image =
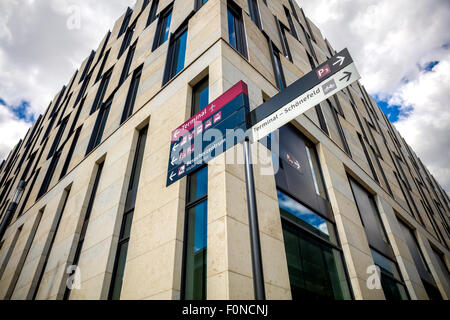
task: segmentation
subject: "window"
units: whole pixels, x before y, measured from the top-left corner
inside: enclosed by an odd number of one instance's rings
[[[450,273],[449,268],[448,268],[446,263],[445,262],[445,258],[443,254],[432,247],[433,252],[444,277],[449,281],[450,281]]]
[[[133,24],[133,25],[129,27],[124,38],[119,52],[118,59],[120,59],[122,55],[130,45],[131,41],[132,40],[136,25],[136,23]]]
[[[348,279],[343,260],[342,252],[338,246],[338,241],[334,224],[315,213],[281,191],[277,191],[281,215],[284,239],[291,290],[293,300],[351,300],[352,296],[348,283]]]
[[[282,44],[284,53],[284,56],[292,62],[292,58],[288,43],[286,35],[287,29],[286,27],[277,20],[279,28],[281,40],[282,40]]]
[[[50,121],[47,128],[41,141],[41,145],[43,142],[43,141],[47,139],[52,129],[56,119],[57,115],[57,114],[53,116]]]
[[[257,0],[248,0],[248,5],[250,13],[250,16],[253,21],[257,26],[260,30],[261,28],[261,23],[258,5],[257,2]]]
[[[124,19],[122,23],[121,28],[119,31],[118,36],[117,38],[121,38],[120,37],[127,29],[132,15],[133,11],[132,9],[128,7],[127,11],[124,17]]]
[[[155,50],[161,45],[168,40],[170,31],[170,28],[172,16],[172,6],[170,6],[164,10],[160,15],[158,23],[153,46],[153,51]]]
[[[98,165],[93,187],[90,196],[88,205],[84,219],[80,235],[78,241],[72,265],[77,266],[78,264],[86,234],[90,218],[98,187],[103,168],[104,162]],[[67,285],[64,295],[63,300],[68,300],[70,296],[71,290]],[[74,271],[69,276],[73,275]]]
[[[88,75],[88,76],[83,83],[82,87],[81,88],[74,104],[74,108],[78,103],[83,97],[87,89],[87,87],[90,81],[91,75]]]
[[[79,83],[83,82],[86,78],[89,72],[89,70],[95,55],[95,51],[91,51],[91,53],[89,57],[85,67],[79,81]]]
[[[379,183],[378,177],[377,175],[374,167],[367,149],[365,145],[364,141],[361,135],[358,132],[358,137],[362,148],[364,152],[366,159],[368,163],[373,177],[376,182]]]
[[[126,120],[132,115],[137,95],[139,86],[140,79],[142,72],[142,65],[134,71],[132,81],[131,81],[124,109],[121,120],[121,124]]]
[[[207,256],[207,203],[208,181],[208,167],[203,167],[202,169],[188,176],[187,193],[186,218],[186,226],[184,238],[184,250],[183,271],[181,289],[181,299],[188,300],[202,300],[206,299],[206,278]]]
[[[47,240],[48,245],[44,246],[44,251],[42,254],[43,259],[42,268],[38,269],[33,280],[34,283],[36,280],[36,285],[29,293],[26,299],[29,300],[35,300],[37,296],[39,289],[48,261],[50,255],[52,251],[52,249],[59,227],[62,217],[64,213],[68,198],[70,194],[70,189],[65,189],[63,196],[63,200],[61,209],[57,211],[52,226],[55,226],[51,231]]]
[[[174,77],[180,72],[184,69],[187,39],[187,26],[184,26],[173,37],[170,44],[167,58],[165,74],[164,78],[163,85],[165,84]]]
[[[380,277],[381,284],[386,298],[386,300],[409,300],[408,294],[402,280],[397,264],[395,262],[376,251],[372,249],[371,250],[372,255],[375,265],[379,267],[381,272]]]
[[[153,0],[152,3],[150,10],[149,15],[146,26],[149,26],[155,19],[156,21],[156,15],[159,2],[159,0]]]
[[[274,46],[274,45],[270,40],[270,45],[272,53],[273,64],[275,77],[277,82],[278,88],[282,91],[285,89],[286,85],[280,57],[280,53],[278,49]]]
[[[204,109],[209,103],[209,82],[208,77],[205,77],[204,79],[200,81],[197,85],[195,85],[193,89],[192,100],[192,116],[196,114],[200,111]]]
[[[103,71],[109,56],[111,49],[110,50],[109,49],[105,55],[99,70],[97,75],[95,83],[96,83],[101,79],[103,75]]]
[[[98,60],[99,62],[102,59],[103,55],[109,41],[111,35],[111,31],[108,31],[108,33],[106,37],[101,50],[99,55]]]
[[[73,156],[74,151],[78,141],[82,128],[82,126],[80,126],[77,130],[74,137],[70,148],[65,161],[60,175],[60,179],[62,179],[66,174],[71,160]]]
[[[40,210],[37,215],[33,224],[33,228],[31,230],[25,247],[21,255],[17,266],[7,292],[5,296],[4,295],[4,300],[10,300],[14,292],[16,285],[24,266],[27,257],[32,245],[38,228],[44,212],[43,210]],[[19,228],[20,229],[23,227]],[[1,279],[1,274],[0,277]]]
[[[229,44],[239,52],[247,59],[247,53],[245,37],[245,32],[243,23],[242,10],[235,4],[231,1],[228,1],[227,13],[228,19]]]
[[[69,118],[69,116],[67,116],[62,122],[59,127],[58,131],[56,135],[53,143],[49,152],[47,159],[51,158],[58,148],[59,145],[65,129],[67,125]]]
[[[306,141],[305,144],[306,148],[306,152],[311,170],[313,178],[314,185],[317,195],[318,195],[325,199],[328,199],[327,193],[326,191],[321,168],[315,145],[308,141]]]
[[[298,38],[293,21],[288,8],[287,8],[283,6],[284,8],[285,13],[289,24],[290,30],[290,32],[297,40]]]
[[[119,82],[119,85],[117,86],[121,86],[125,80],[128,76],[133,58],[135,53],[137,42],[135,42],[130,48],[127,55],[122,72]]]
[[[37,196],[36,200],[40,198],[47,192],[49,187],[60,158],[62,151],[63,150],[58,150],[53,157],[48,168],[43,182]]]
[[[207,1],[208,0],[196,0],[195,5],[195,10],[199,10]]]
[[[16,230],[16,231],[13,239],[3,260],[3,262],[0,268],[0,278],[2,278],[4,272],[10,259],[18,240],[23,227],[23,225]]]
[[[79,117],[84,105],[85,101],[85,99],[83,99],[83,100],[78,108],[78,109],[72,122],[71,126],[69,130],[69,135],[70,137],[73,133],[77,124]]]
[[[106,124],[110,109],[112,102],[112,96],[108,101],[104,103],[99,112],[97,118],[91,137],[86,153],[86,155],[90,153],[93,149],[99,145],[101,141]]]
[[[383,225],[382,220],[377,207],[374,197],[365,190],[361,185],[351,178],[349,180],[361,219],[364,226],[369,239],[369,243],[371,244],[371,239],[373,239],[374,243],[381,239],[383,243],[389,245],[387,234]]]
[[[151,0],[144,0],[143,3],[141,11],[142,11],[146,8],[150,1]]]
[[[110,80],[112,73],[112,69],[111,69],[103,76],[98,89],[97,92],[94,102],[91,109],[90,114],[93,114],[103,103],[105,96]]]
[[[413,260],[423,284],[430,299],[431,300],[442,300],[442,296],[440,294],[430,270],[428,265],[424,257],[416,236],[413,230],[399,220],[399,224],[404,236],[406,243],[408,247]]]
[[[109,300],[119,300],[122,288],[123,279],[125,268],[128,247],[132,222],[140,176],[144,154],[148,128],[146,126],[144,129],[140,130],[136,153],[135,154],[131,176],[128,189],[124,215],[122,219],[122,223],[116,255],[109,295]]]

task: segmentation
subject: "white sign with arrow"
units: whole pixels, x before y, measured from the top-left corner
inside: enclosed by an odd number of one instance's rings
[[[284,125],[288,123],[311,108],[319,104],[354,82],[360,79],[360,76],[354,63],[352,63],[341,70],[296,98],[292,101],[279,109],[274,113],[259,122],[250,129],[250,137],[252,141],[258,141]],[[344,61],[344,57],[340,57],[338,56],[335,64],[342,64]]]

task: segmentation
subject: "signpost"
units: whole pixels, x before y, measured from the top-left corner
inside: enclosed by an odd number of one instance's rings
[[[245,140],[246,124],[246,117],[249,111],[248,88],[244,82],[240,81],[230,89],[202,110],[172,132],[169,165],[167,179],[167,187],[194,171],[209,161],[237,144]],[[236,131],[241,134],[235,135]]]
[[[280,93],[262,105],[251,112],[248,119],[249,136],[253,142],[258,141],[289,122],[316,105],[327,99],[359,79],[360,76],[347,49],[345,49],[297,81]]]
[[[255,300],[265,300],[265,290],[262,265],[261,250],[255,188],[250,146],[250,139],[253,143],[263,138],[294,119],[306,111],[322,102],[359,79],[360,76],[347,49],[345,49],[319,66],[265,103],[249,113],[248,87],[242,80],[205,108],[172,132],[169,165],[167,179],[167,187],[192,172],[230,148],[244,141],[245,170],[248,205],[250,236]],[[291,155],[287,153],[287,159],[292,166],[298,170],[302,170],[300,163]],[[243,134],[235,134],[236,130]],[[209,140],[216,138],[213,142]]]

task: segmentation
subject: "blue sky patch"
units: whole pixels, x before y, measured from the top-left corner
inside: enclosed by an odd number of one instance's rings
[[[434,67],[438,64],[439,64],[439,61],[432,61],[427,63],[423,66],[422,70],[429,72],[433,70]]]
[[[390,106],[386,101],[380,100],[377,98],[376,97],[376,101],[382,110],[386,115],[391,122],[393,123],[397,122],[401,113],[401,107],[399,106]]]
[[[16,116],[20,119],[21,119],[29,123],[34,123],[35,119],[34,115],[30,112],[27,110],[31,107],[30,106],[29,102],[25,101],[23,101],[18,105],[14,106],[8,105],[1,97],[0,100],[0,105],[2,105],[6,107],[11,110],[14,114]]]

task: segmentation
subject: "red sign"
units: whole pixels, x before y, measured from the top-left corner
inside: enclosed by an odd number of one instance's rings
[[[331,70],[328,64],[327,64],[321,68],[317,70],[316,71],[317,75],[319,80],[326,76],[327,75],[331,73]]]
[[[243,93],[248,96],[248,87],[242,80],[235,85],[214,101],[179,127],[172,132],[172,142],[176,141],[182,136],[186,133],[191,130],[197,125],[205,120],[218,111],[224,106],[226,105],[239,95]],[[218,122],[221,119],[217,119]]]

